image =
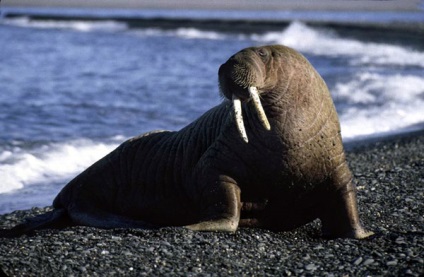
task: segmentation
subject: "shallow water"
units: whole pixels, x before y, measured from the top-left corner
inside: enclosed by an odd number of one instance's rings
[[[142,29],[130,28],[124,23],[106,19],[98,22],[47,20],[32,21],[27,17],[0,20],[0,39],[2,46],[0,53],[0,213],[37,206],[49,205],[62,186],[79,172],[113,149],[126,138],[154,129],[178,130],[221,101],[217,81],[217,70],[232,54],[247,46],[279,43],[294,47],[307,57],[327,82],[339,113],[343,136],[346,141],[366,136],[395,132],[424,122],[424,45],[399,43],[397,39],[377,41],[360,34],[355,37],[340,34],[329,28],[314,28],[295,20],[285,29],[260,34],[207,31],[190,28],[166,29]]]

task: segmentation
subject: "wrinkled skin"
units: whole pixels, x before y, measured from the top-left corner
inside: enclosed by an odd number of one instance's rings
[[[41,228],[62,227],[68,225],[84,225],[106,228],[128,227],[143,228],[166,226],[184,226],[193,230],[207,231],[212,230],[233,232],[240,226],[260,227],[276,230],[290,230],[318,218],[322,221],[324,235],[330,237],[346,237],[363,238],[372,234],[364,230],[360,224],[357,211],[355,188],[352,182],[352,175],[346,163],[340,132],[339,121],[329,92],[323,80],[304,57],[292,49],[282,46],[265,46],[245,49],[232,56],[219,70],[219,81],[222,94],[227,100],[207,112],[198,119],[178,132],[151,132],[124,142],[121,146],[83,172],[63,188],[54,201],[54,211],[17,226],[11,231],[19,234]],[[259,111],[253,104],[249,92],[252,87],[258,91],[269,129],[259,120]],[[242,117],[240,124],[244,125],[246,138],[242,138],[236,123],[233,106],[236,101],[241,102]]]

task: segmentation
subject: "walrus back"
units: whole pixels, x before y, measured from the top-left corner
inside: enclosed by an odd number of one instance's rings
[[[161,131],[150,132],[127,140],[116,149],[88,168],[64,187],[54,201],[53,206],[57,208],[65,208],[73,216],[73,210],[76,206],[92,213],[96,210],[123,216],[137,220],[142,220],[157,225],[175,225],[185,219],[189,220],[195,216],[189,201],[194,190],[190,181],[193,171],[201,157],[216,140],[220,133],[221,127],[227,120],[229,111],[227,104],[223,103],[207,112],[194,122],[177,132]]]

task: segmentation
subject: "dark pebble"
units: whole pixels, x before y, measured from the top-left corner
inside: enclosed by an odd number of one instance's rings
[[[164,228],[157,230],[144,230],[128,229],[104,230],[88,227],[74,227],[61,230],[38,230],[34,235],[10,239],[0,238],[0,272],[12,276],[109,276],[113,275],[124,276],[254,276],[422,276],[424,272],[423,258],[424,240],[424,137],[421,133],[379,142],[350,145],[347,158],[358,184],[358,197],[360,214],[365,226],[377,233],[374,237],[361,241],[350,239],[325,240],[320,237],[320,224],[318,220],[291,232],[274,232],[256,229],[240,229],[234,234],[211,232],[194,232],[181,228]],[[51,208],[35,208],[0,216],[0,224],[3,228],[12,226],[26,217],[42,213]]]

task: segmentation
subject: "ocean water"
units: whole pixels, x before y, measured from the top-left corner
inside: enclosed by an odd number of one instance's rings
[[[96,12],[105,17],[98,21],[76,20],[33,20],[29,17],[0,18],[0,213],[40,206],[50,205],[54,197],[67,182],[94,162],[111,151],[127,138],[155,129],[177,130],[183,127],[220,102],[217,75],[218,67],[234,53],[246,47],[267,44],[282,44],[293,47],[305,55],[325,79],[333,97],[340,119],[344,141],[352,141],[369,136],[380,136],[422,128],[424,119],[424,42],[417,38],[414,43],[404,42],[394,34],[377,40],[360,33],[354,36],[336,32],[329,27],[312,27],[295,18],[286,28],[262,33],[208,31],[192,28],[159,29],[155,28],[130,28],[127,24],[109,19],[101,10]],[[401,16],[390,13],[376,17],[375,21],[400,20]],[[308,13],[304,16],[326,21],[332,15]],[[373,20],[364,12],[357,20],[369,22]],[[220,16],[235,17],[223,11]],[[418,16],[413,20],[424,21],[423,17]],[[336,21],[344,21],[339,13]],[[216,11],[209,16],[218,17]]]

